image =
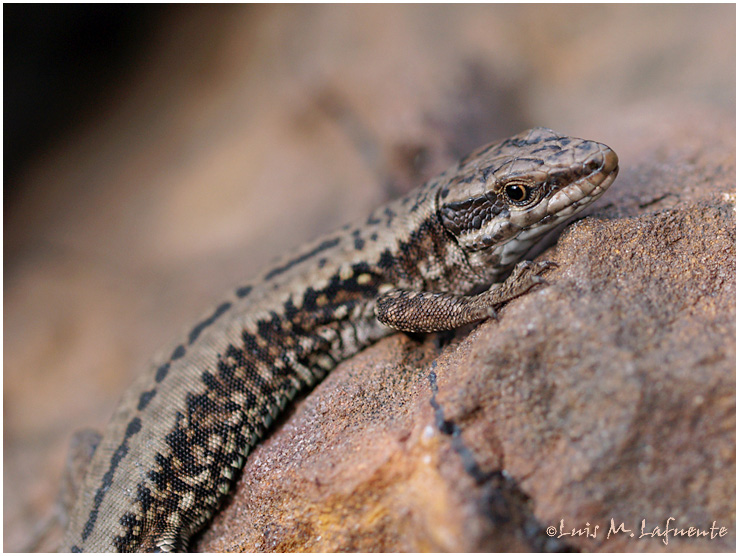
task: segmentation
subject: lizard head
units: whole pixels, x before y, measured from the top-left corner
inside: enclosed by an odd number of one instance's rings
[[[618,156],[605,144],[560,135],[551,130],[539,127],[523,132],[504,141],[482,147],[460,161],[449,180],[439,189],[437,206],[438,216],[443,226],[456,240],[474,267],[494,265],[498,269],[516,261],[527,251],[538,237],[598,199],[614,181],[618,172]]]

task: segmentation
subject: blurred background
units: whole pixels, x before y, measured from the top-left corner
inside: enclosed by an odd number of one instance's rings
[[[118,397],[157,349],[194,321],[229,288],[248,279],[277,256],[315,236],[363,216],[374,207],[411,189],[474,147],[536,125],[610,144],[621,155],[622,181],[629,181],[629,160],[652,136],[688,138],[695,125],[735,129],[735,5],[556,5],[340,6],[281,5],[211,6],[4,5],[4,542],[10,552],[30,547],[44,519],[52,513],[70,435],[78,427],[103,427]],[[54,549],[53,533],[36,547]]]

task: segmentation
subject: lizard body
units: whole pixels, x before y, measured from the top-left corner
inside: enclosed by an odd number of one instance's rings
[[[373,212],[366,221],[316,240],[233,292],[147,369],[124,395],[96,449],[76,499],[62,551],[184,551],[190,538],[208,522],[230,489],[247,456],[296,393],[315,384],[339,362],[396,329],[419,332],[449,329],[494,315],[494,308],[543,282],[539,275],[550,263],[520,263],[505,283],[496,284],[544,233],[600,197],[616,177],[619,162],[614,152],[603,144],[559,135],[549,129],[535,128],[501,142],[482,147],[407,196]]]

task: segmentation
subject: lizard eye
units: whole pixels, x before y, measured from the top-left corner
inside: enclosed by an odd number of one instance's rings
[[[504,194],[511,203],[518,206],[527,205],[537,200],[538,196],[538,189],[526,184],[519,182],[513,182],[508,184],[504,188]]]

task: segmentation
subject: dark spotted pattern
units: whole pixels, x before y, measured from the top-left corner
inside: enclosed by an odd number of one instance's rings
[[[336,314],[342,306],[348,316],[360,304],[376,298],[380,275],[363,262],[352,266],[349,279],[335,274],[324,289],[307,288],[299,301],[286,301],[281,315],[273,311],[268,318],[257,321],[255,334],[244,330],[239,345],[229,345],[212,370],[203,371],[200,377],[205,388],[202,393],[187,396],[187,411],[178,416],[173,430],[166,437],[169,455],[157,454],[157,468],[148,474],[149,483],[137,485],[138,511],[126,513],[119,522],[127,532],[113,541],[120,552],[131,546],[144,545],[143,541],[150,530],[167,531],[172,528],[166,519],[177,512],[184,524],[201,524],[203,515],[211,515],[231,486],[236,470],[240,469],[249,448],[269,427],[275,413],[299,391],[313,384],[345,356],[346,347],[338,330],[350,324],[336,320]],[[191,525],[186,535],[179,529],[172,530],[176,549],[186,548],[177,540],[193,534],[195,527]],[[299,378],[297,368],[309,369],[311,375]],[[319,358],[326,355],[328,364],[322,367]],[[364,345],[354,332],[355,343]],[[193,500],[182,507],[186,497]],[[364,275],[363,285],[356,280]],[[223,469],[235,471],[223,475]]]
[[[549,227],[599,196],[615,177],[617,159],[610,149],[597,143],[562,137],[549,130],[537,128],[497,144],[487,145],[406,197],[373,212],[361,227],[346,225],[341,232],[315,242],[266,272],[261,279],[240,288],[191,328],[184,339],[165,352],[169,357],[156,363],[126,392],[95,454],[74,509],[62,549],[78,551],[184,551],[190,538],[208,522],[232,487],[247,456],[296,393],[311,386],[343,360],[392,331],[375,318],[375,309],[383,323],[412,331],[447,329],[495,314],[493,308],[529,290],[547,265],[519,265],[507,282],[485,291]],[[512,206],[501,193],[507,182],[540,187],[530,207]],[[559,189],[573,186],[565,198],[554,198]],[[558,209],[547,209],[551,200]]]

